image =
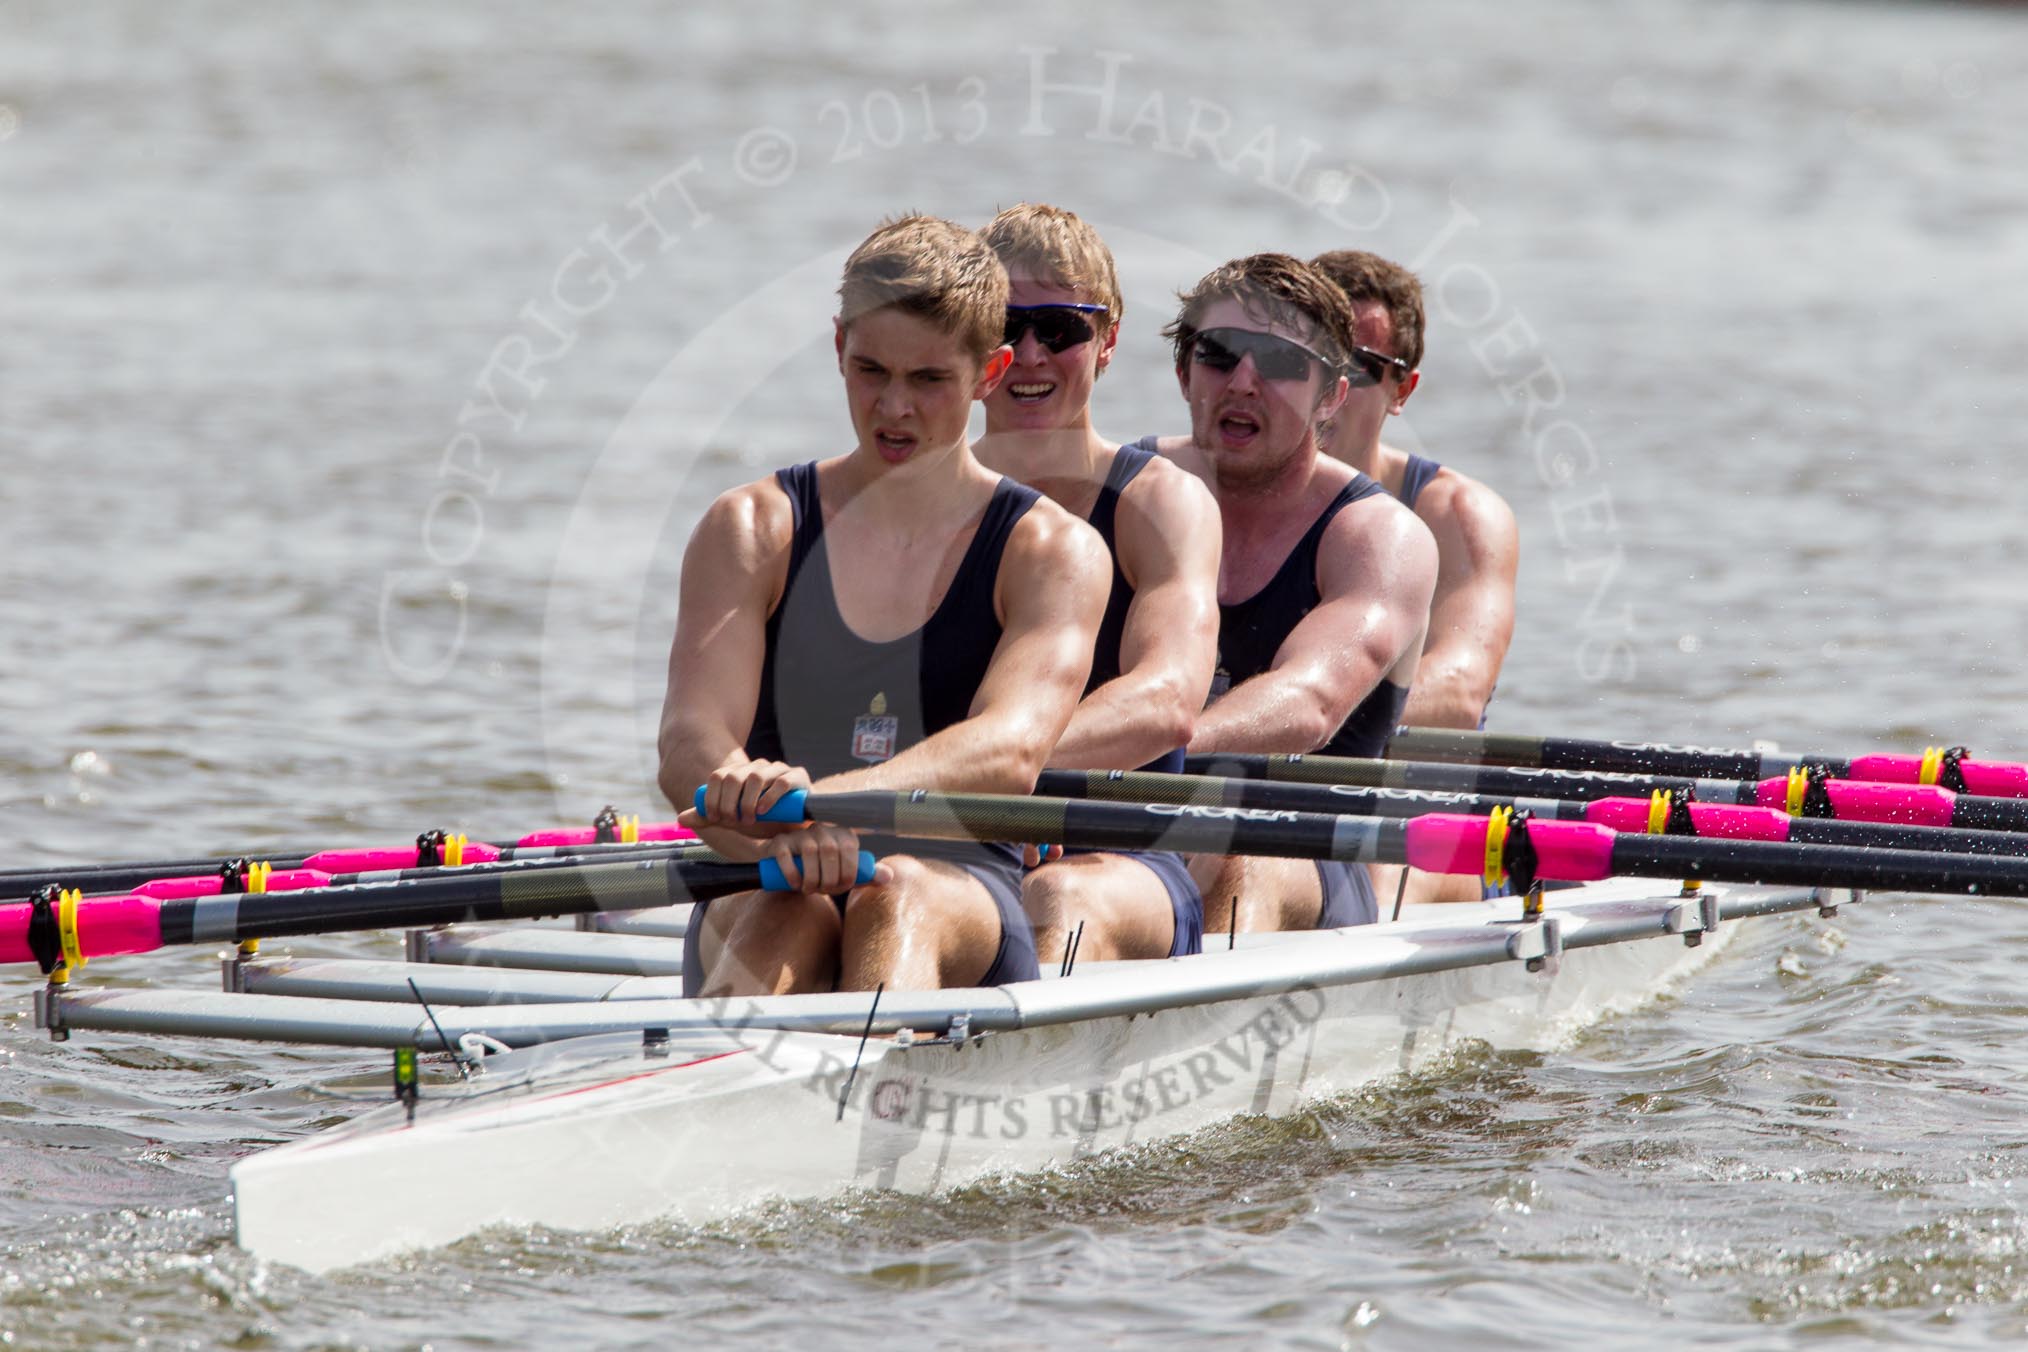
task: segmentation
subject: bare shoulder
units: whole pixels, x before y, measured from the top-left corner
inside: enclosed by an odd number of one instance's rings
[[[1132,503],[1136,516],[1160,529],[1170,525],[1186,528],[1192,524],[1217,521],[1217,503],[1210,490],[1201,479],[1171,460],[1158,455],[1147,463],[1121,494],[1122,503]]]
[[[1333,519],[1320,542],[1319,561],[1320,577],[1335,572],[1342,576],[1393,579],[1415,588],[1433,585],[1437,562],[1436,540],[1427,524],[1416,513],[1385,492],[1377,492],[1348,505]]]
[[[795,516],[791,501],[778,482],[771,476],[725,491],[707,507],[691,537],[688,556],[706,559],[741,572],[763,572],[779,560],[785,560],[794,536]]]
[[[1425,489],[1416,504],[1416,513],[1442,538],[1456,538],[1470,547],[1494,550],[1513,550],[1519,532],[1514,512],[1501,495],[1485,483],[1447,467]]]
[[[1109,556],[1102,539],[1088,523],[1045,496],[1040,496],[1015,524],[1007,539],[1008,558],[1020,567],[1052,571],[1091,572],[1094,576],[1109,577]]]
[[[1407,507],[1391,494],[1381,491],[1371,493],[1345,507],[1330,524],[1325,537],[1327,542],[1342,544],[1368,542],[1414,549],[1416,542],[1430,540],[1430,529],[1417,512]]]

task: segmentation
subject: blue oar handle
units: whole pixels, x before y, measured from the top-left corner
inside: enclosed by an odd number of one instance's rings
[[[807,790],[792,790],[786,794],[771,807],[759,815],[758,820],[766,822],[799,823],[807,820],[806,808]],[[699,814],[706,811],[706,786],[699,786],[694,797],[694,805]]]
[[[781,892],[797,890],[790,886],[777,861],[771,857],[759,861],[758,869],[762,890]],[[876,863],[873,853],[861,850],[858,855],[857,870],[853,886],[863,885],[872,882]]]
[[[769,822],[800,823],[807,819],[806,806],[807,790],[792,790],[759,816],[758,820]],[[795,890],[790,887],[776,860],[768,858],[760,861],[758,868],[763,889],[771,891]],[[870,852],[860,850],[854,885],[863,885],[873,881],[875,858]],[[700,785],[694,797],[695,806],[700,813],[705,810],[706,788]]]

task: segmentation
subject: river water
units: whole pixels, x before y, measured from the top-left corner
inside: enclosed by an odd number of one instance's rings
[[[703,503],[727,484],[845,445],[826,322],[839,259],[882,215],[917,208],[975,223],[1017,199],[1056,200],[1099,224],[1121,258],[1128,328],[1099,398],[1101,428],[1123,438],[1183,425],[1156,331],[1177,288],[1228,255],[1358,245],[1414,262],[1431,288],[1427,378],[1394,435],[1495,483],[1523,523],[1522,611],[1496,728],[1839,751],[1962,740],[1995,758],[2028,755],[2018,546],[2028,279],[2028,16],[2011,7],[1860,3],[1283,4],[1269,11],[1035,4],[1018,13],[945,7],[151,6],[0,5],[0,633],[0,836],[9,864],[404,839],[433,824],[499,837],[618,805],[658,817],[650,754],[681,544]],[[2028,1110],[2016,903],[1882,898],[1837,917],[1756,921],[1689,987],[1543,1056],[1483,1054],[1281,1124],[1246,1124],[1107,1166],[922,1199],[779,1208],[702,1232],[659,1226],[590,1238],[516,1233],[324,1279],[256,1264],[231,1247],[224,1172],[233,1159],[343,1115],[309,1085],[372,1064],[342,1053],[90,1035],[51,1045],[31,1028],[28,977],[0,978],[0,1343],[38,1347],[413,1347],[928,1344],[1482,1348],[1587,1345],[1825,1346],[2014,1343],[2028,1333]],[[95,963],[88,984],[206,987],[208,953]],[[298,949],[388,954],[383,935]]]

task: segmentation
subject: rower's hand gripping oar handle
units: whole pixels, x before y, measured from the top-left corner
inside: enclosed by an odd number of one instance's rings
[[[758,816],[757,820],[776,823],[801,823],[807,820],[807,790],[791,790]],[[761,860],[758,866],[764,890],[773,891],[797,890],[790,887],[777,862],[772,857]],[[854,885],[864,885],[873,881],[876,860],[872,853],[861,850],[859,854]],[[700,815],[706,811],[706,788],[700,785],[694,796],[694,804]]]
[[[770,807],[757,816],[758,821],[774,823],[801,823],[807,820],[807,790],[797,789],[786,793]],[[694,795],[694,807],[700,815],[706,813],[707,786],[699,786]]]
[[[778,862],[771,857],[761,859],[757,865],[762,891],[787,892],[799,890],[789,884]],[[876,862],[875,857],[869,852],[861,850],[858,855],[858,863],[853,885],[858,886],[873,882]]]

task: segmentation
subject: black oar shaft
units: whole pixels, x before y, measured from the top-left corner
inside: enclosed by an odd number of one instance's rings
[[[1437,763],[1433,764],[1314,755],[1213,754],[1187,756],[1184,768],[1188,774],[1318,784],[1345,784],[1363,787],[1589,800],[1617,796],[1642,796],[1657,790],[1676,792],[1693,791],[1701,802],[1751,802],[1738,796],[1740,786],[1729,781],[1701,781],[1688,777],[1546,770],[1528,767],[1493,767]]]
[[[78,865],[34,870],[0,870],[0,900],[25,898],[49,885],[77,889],[93,895],[125,892],[162,879],[218,874],[233,859],[204,858]],[[499,860],[454,866],[463,869],[492,869],[511,865],[521,867],[588,859],[606,860],[653,856],[693,842],[670,841],[503,848]],[[276,858],[264,855],[246,855],[279,871],[300,868],[311,856],[301,854]],[[400,871],[417,876],[434,876],[442,870],[438,867]],[[361,874],[333,875],[348,882],[357,880]],[[377,872],[375,878],[393,874],[390,870]]]
[[[1380,862],[1412,862],[1410,841],[1433,827],[1438,838],[1456,839],[1465,822],[1457,813],[1412,821],[1201,805],[1171,805],[916,792],[905,794],[874,792],[808,795],[808,818],[860,829],[934,838],[1055,843],[1094,848],[1140,848]],[[2028,896],[2028,857],[1962,856],[1900,849],[1619,833],[1584,823],[1545,821],[1522,826],[1541,855],[1540,877],[1588,881],[1613,874],[1776,884]],[[1609,869],[1597,872],[1600,844],[1608,845]]]
[[[1361,786],[1589,801],[1607,797],[1644,796],[1658,790],[1690,794],[1699,802],[1753,806],[1759,802],[1757,781],[1600,771],[1433,763],[1320,756],[1218,754],[1186,757],[1185,770],[1195,774],[1318,784],[1340,783]],[[1949,825],[1960,830],[2028,833],[2028,798],[1992,797],[1959,792],[1952,794]],[[1917,786],[1894,785],[1894,789],[1917,791]]]
[[[165,944],[239,940],[381,928],[405,928],[643,908],[708,899],[759,887],[754,865],[668,860],[644,860],[475,876],[440,876],[413,881],[276,893],[244,894],[166,901],[160,909],[161,942]]]
[[[1388,759],[1522,766],[1574,771],[1682,775],[1703,778],[1758,780],[1787,774],[1792,768],[1820,766],[1841,777],[1849,773],[1850,760],[1816,755],[1801,756],[1663,744],[1525,736],[1430,728],[1399,728],[1386,749]]]
[[[1952,825],[1969,829],[2010,832],[2028,832],[2028,799],[2020,799],[1978,796],[1960,793],[1953,802]]]
[[[1907,850],[1622,834],[1614,839],[1611,857],[1614,871],[1646,876],[1673,877],[1775,885],[1830,886],[1907,892],[2028,896],[2028,858],[1934,854]]]
[[[1149,802],[1308,812],[1345,813],[1403,818],[1444,811],[1484,814],[1499,806],[1525,805],[1537,815],[1568,820],[1583,820],[1583,803],[1546,797],[1266,780],[1138,771],[1047,771],[1038,778],[1036,794],[1117,802]]]
[[[230,860],[223,857],[192,858],[51,866],[43,868],[0,871],[0,898],[19,898],[51,885],[94,893],[123,892],[158,879],[218,873]],[[291,856],[271,860],[275,868],[292,868],[301,866],[304,856]],[[247,856],[268,861],[269,856]]]
[[[1328,785],[1142,772],[1045,770],[1037,785],[1037,793],[1104,800],[1210,804],[1266,809],[1364,814],[1400,818],[1441,811],[1486,814],[1498,807],[1523,807],[1536,817],[1557,820],[1588,820],[1586,801],[1567,798]],[[1788,823],[1789,842],[2016,856],[2028,855],[2028,838],[2010,832],[1804,818],[1795,818]],[[2018,800],[1991,800],[2011,807]]]
[[[1346,860],[1385,860],[1381,837],[1392,834],[1397,857],[1402,824],[1363,817],[1217,806],[1114,803],[1072,799],[963,794],[857,792],[808,796],[808,818],[857,829],[940,839],[1072,844],[1094,849],[1156,849],[1219,854],[1237,853]]]
[[[1807,818],[1795,818],[1790,825],[1789,841],[1866,848],[1877,848],[2010,857],[2028,857],[2028,837],[2013,832]]]

